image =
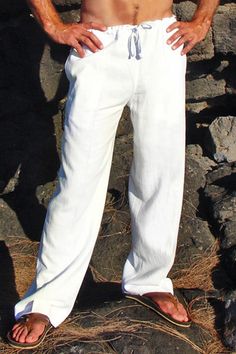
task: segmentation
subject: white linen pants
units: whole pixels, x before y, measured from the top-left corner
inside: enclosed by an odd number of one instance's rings
[[[141,294],[153,291],[173,292],[172,282],[167,276],[174,261],[181,210],[184,179],[185,141],[185,81],[186,57],[180,55],[180,49],[174,51],[165,43],[170,36],[165,29],[176,19],[172,17],[161,20],[144,22],[140,25],[126,25],[109,27],[106,32],[93,31],[104,44],[104,49],[94,54],[86,47],[86,58],[80,58],[75,50],[71,51],[66,63],[66,73],[70,82],[62,146],[62,162],[59,172],[59,183],[48,208],[38,257],[36,278],[23,300],[16,305],[15,311],[16,319],[25,313],[38,312],[47,315],[53,326],[57,326],[69,315],[79,290],[90,260],[99,229],[103,212],[112,158],[116,130],[123,109],[126,104],[130,107],[134,133],[134,152],[129,181],[129,198],[132,226],[132,248],[124,267],[122,285],[124,293]]]

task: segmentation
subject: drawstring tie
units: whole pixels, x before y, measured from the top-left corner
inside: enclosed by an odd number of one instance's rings
[[[136,60],[140,60],[141,58],[141,53],[142,51],[140,37],[139,32],[139,28],[140,26],[144,29],[150,29],[153,27],[149,24],[143,24],[139,25],[138,25],[133,28],[132,29],[131,33],[128,39],[128,49],[129,55],[128,59],[130,59],[133,57],[137,58],[136,59]]]

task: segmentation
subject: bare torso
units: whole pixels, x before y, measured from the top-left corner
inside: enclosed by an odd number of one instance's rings
[[[81,14],[81,18],[83,22],[90,22],[90,21],[102,23],[107,26],[122,24],[138,24],[144,21],[164,18],[172,15],[172,10],[173,0],[83,0],[82,3]]]

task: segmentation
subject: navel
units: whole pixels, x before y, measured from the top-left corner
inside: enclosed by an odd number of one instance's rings
[[[139,5],[135,4],[133,7],[134,9],[133,20],[133,24],[136,24],[137,23],[137,19],[139,11],[139,7],[140,9]]]

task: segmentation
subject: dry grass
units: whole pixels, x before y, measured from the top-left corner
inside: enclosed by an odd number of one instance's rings
[[[104,277],[101,273],[96,270],[96,268],[90,265],[89,267],[93,276],[93,278],[95,281],[96,282],[108,282],[108,279]]]
[[[207,291],[214,290],[214,286],[212,278],[212,274],[219,263],[219,258],[217,254],[218,248],[218,243],[216,242],[211,248],[207,250],[202,254],[194,257],[191,264],[186,266],[186,268],[181,269],[172,275],[173,282],[176,288],[183,288],[192,289],[196,288],[201,289]]]
[[[208,333],[212,338],[206,342],[203,346],[204,354],[217,354],[230,353],[223,345],[221,341],[218,333],[215,327],[215,314],[214,310],[205,297],[197,297],[190,302],[189,307],[189,313],[190,311],[192,321]]]
[[[16,254],[15,253],[13,260],[14,267],[15,271],[16,287],[16,289],[20,297],[22,297],[29,287],[33,279],[35,274],[36,258],[35,256]]]
[[[79,342],[89,342],[105,344],[107,340],[111,341],[127,335],[138,336],[142,336],[146,329],[164,333],[185,342],[194,350],[202,354],[220,354],[229,353],[223,346],[214,327],[215,321],[214,311],[205,298],[199,298],[193,300],[189,305],[191,317],[194,323],[202,328],[208,335],[210,339],[206,342],[203,341],[201,345],[195,343],[185,334],[166,324],[122,319],[117,315],[110,317],[111,313],[102,317],[93,313],[93,319],[90,323],[94,323],[94,314],[96,319],[96,323],[84,328],[80,323],[83,316],[91,316],[91,313],[74,317],[49,334],[37,353],[49,353],[67,344],[72,345]],[[218,263],[217,249],[217,243],[211,249],[201,256],[196,257],[187,269],[182,269],[174,274],[174,282],[176,287],[191,288],[199,288],[205,290],[209,290],[213,289],[212,279],[212,272]],[[8,246],[12,257],[15,271],[17,290],[21,297],[30,284],[34,276],[36,256],[38,245],[26,240],[18,240]],[[9,354],[14,354],[22,351],[11,349],[3,343],[0,343],[0,353]],[[96,281],[105,282],[108,280],[94,268],[90,267]],[[112,353],[112,349],[100,352]],[[124,311],[128,310],[128,305],[122,310]]]
[[[192,321],[208,332],[213,336],[217,336],[217,332],[214,325],[215,323],[215,313],[212,307],[209,303],[205,297],[197,297],[192,300],[189,304],[189,313],[190,311]]]
[[[61,326],[49,332],[46,338],[40,347],[40,353],[50,353],[54,350],[66,345],[72,345],[79,342],[92,343],[107,343],[121,338],[121,336],[128,335],[132,335],[136,336],[138,330],[142,328],[142,323],[134,323],[131,321],[126,319],[122,320],[118,318],[107,318],[107,316],[102,316],[95,313],[82,313],[79,315],[75,316],[71,319],[67,319]],[[21,352],[19,350],[9,349],[9,347],[3,343],[0,343],[0,353],[8,354]],[[91,317],[91,325],[88,327],[84,327],[79,323],[86,318],[87,322]],[[112,352],[111,348],[110,352]]]
[[[121,335],[134,335],[141,326],[140,324],[130,323],[124,320],[114,321],[114,319],[110,320],[105,318],[100,319],[98,323],[87,328],[82,327],[77,321],[81,319],[79,315],[78,317],[74,317],[72,321],[67,321],[62,325],[51,333],[47,338],[43,345],[42,349],[44,353],[50,352],[48,348],[54,349],[67,344],[82,342],[86,342],[99,343],[108,342],[114,340],[119,339]]]
[[[222,344],[222,343],[216,340],[209,341],[204,348],[204,354],[233,354],[233,353],[225,348]]]
[[[214,290],[214,286],[212,278],[213,273],[219,264],[219,257],[217,253],[219,249],[217,241],[210,249],[206,250],[203,254],[195,256],[191,264],[180,270],[173,275],[174,286],[178,288],[195,289],[193,288],[201,289],[207,292],[207,291]],[[207,342],[203,343],[202,353],[207,354],[222,354],[231,353],[223,345],[215,327],[215,314],[214,310],[210,305],[206,298],[202,297],[198,297],[191,301],[189,305],[189,311],[193,322],[207,332],[210,336],[210,338]]]
[[[8,245],[10,252],[12,256],[16,253],[27,254],[25,253],[30,254],[36,256],[37,254],[39,242],[33,242],[28,239],[24,238],[19,238],[13,237],[9,239]]]
[[[23,296],[26,291],[30,285],[34,277],[35,273],[36,259],[38,247],[38,243],[34,242],[34,243],[26,239],[18,239],[9,244],[9,248],[13,263],[15,274],[16,289],[20,297]]]
[[[167,334],[185,342],[188,344],[195,350],[202,354],[205,354],[202,348],[189,339],[188,336],[180,332],[176,329],[165,324],[151,323],[153,322],[145,321],[138,321],[138,323],[142,323],[144,329],[150,329]]]
[[[66,345],[70,345],[71,346],[79,342],[92,343],[98,343],[102,344],[118,340],[126,335],[137,337],[145,341],[144,334],[149,330],[160,332],[175,338],[186,343],[195,351],[201,354],[224,354],[229,353],[222,345],[218,339],[214,338],[206,343],[203,343],[201,347],[195,343],[185,334],[181,333],[176,329],[165,324],[153,323],[149,321],[135,321],[109,320],[103,319],[100,324],[86,328],[81,327],[76,321],[77,319],[73,317],[73,321],[67,321],[57,329],[56,329],[49,333],[45,340],[40,347],[40,351],[34,351],[34,353],[43,353],[48,354]],[[6,345],[0,342],[0,352],[7,354],[14,354],[19,353],[22,351],[11,349]],[[111,349],[105,353],[113,353],[112,349]]]

